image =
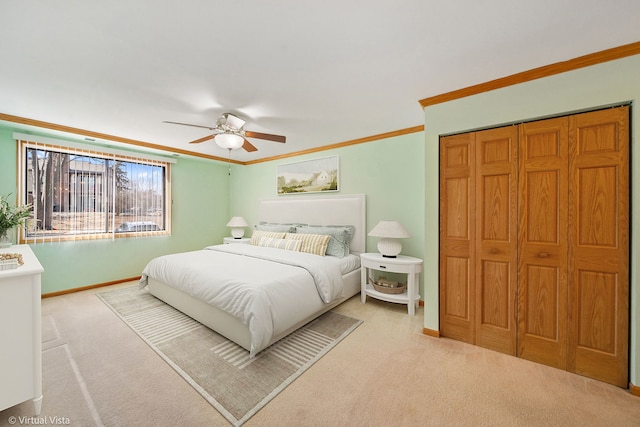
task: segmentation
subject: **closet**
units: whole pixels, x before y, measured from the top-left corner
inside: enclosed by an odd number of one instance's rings
[[[629,244],[629,106],[625,106],[444,137],[440,141],[440,330],[441,335],[552,366],[624,387],[628,386]]]

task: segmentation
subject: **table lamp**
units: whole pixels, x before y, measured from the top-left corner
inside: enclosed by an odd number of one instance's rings
[[[226,225],[227,227],[231,227],[231,234],[234,239],[239,239],[243,237],[245,231],[244,228],[248,226],[248,224],[243,217],[238,216],[230,218],[230,220]]]
[[[378,242],[377,249],[384,256],[382,257],[395,258],[401,251],[402,245],[399,239],[411,237],[410,233],[397,221],[380,221],[368,234],[369,236],[382,238]]]

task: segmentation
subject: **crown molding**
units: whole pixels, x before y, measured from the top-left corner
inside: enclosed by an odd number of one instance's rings
[[[420,105],[424,108],[429,106],[454,100],[534,80],[594,65],[634,55],[640,54],[640,42],[636,42],[625,45],[582,56],[565,61],[552,64],[540,67],[483,83],[463,88],[431,97],[425,98],[419,101]]]
[[[245,164],[252,164],[271,161],[286,158],[299,156],[304,154],[308,154],[333,149],[384,139],[424,131],[424,124],[412,127],[389,132],[356,139],[338,143],[295,152],[283,155],[275,156],[246,162]]]
[[[83,129],[32,119],[11,115],[0,113],[0,121],[4,121],[32,126],[45,129],[73,134],[79,137],[84,137],[122,143],[134,146],[150,149],[159,150],[164,152],[180,154],[221,161],[228,163],[229,159],[176,148],[169,147],[147,142],[106,134]],[[232,163],[242,163],[237,161],[231,160]]]
[[[305,154],[333,149],[361,143],[368,142],[423,131],[425,125],[421,125],[399,130],[357,139],[334,144],[277,156],[245,162],[200,153],[131,139],[62,125],[6,114],[0,113],[0,121],[4,121],[37,127],[40,128],[69,133],[82,137],[87,137],[122,143],[134,146],[164,151],[164,152],[181,154],[242,165],[246,165],[270,161],[284,158],[293,157]]]

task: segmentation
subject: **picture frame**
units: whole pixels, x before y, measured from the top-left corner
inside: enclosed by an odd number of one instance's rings
[[[334,192],[339,191],[339,155],[279,165],[277,167],[276,177],[277,187],[277,194],[281,195],[286,194],[297,194],[323,192]]]

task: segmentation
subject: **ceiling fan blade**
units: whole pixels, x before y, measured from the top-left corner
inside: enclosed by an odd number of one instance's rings
[[[203,128],[211,130],[216,130],[216,128],[215,127],[207,126],[192,124],[184,123],[169,121],[163,121],[163,123],[174,124],[186,126]]]
[[[191,144],[196,144],[204,142],[212,139],[215,138],[216,134],[212,134],[195,140],[188,143]]]
[[[246,139],[244,139],[244,142],[242,147],[245,151],[250,152],[257,151],[257,148],[253,145]]]
[[[277,142],[284,143],[286,142],[286,138],[285,136],[275,135],[257,132],[247,131],[245,131],[245,135],[248,137],[255,138],[272,141]]]

